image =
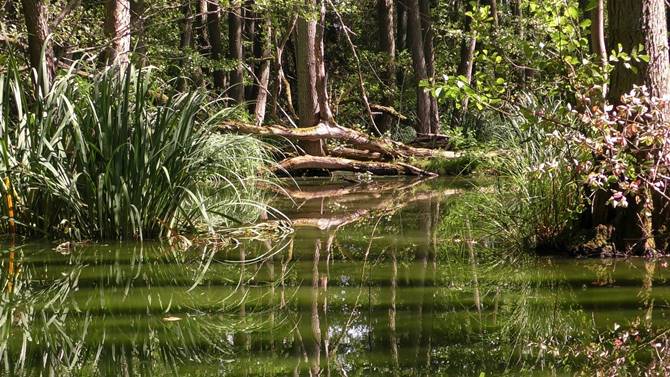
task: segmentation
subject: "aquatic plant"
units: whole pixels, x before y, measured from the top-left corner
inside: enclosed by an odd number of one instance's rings
[[[38,85],[33,88],[19,72],[15,62],[10,62],[8,73],[0,77],[0,168],[3,222],[3,231],[10,231],[10,223],[15,222],[18,233],[51,237],[111,239],[143,239],[160,237],[205,225],[205,230],[212,232],[215,226],[210,210],[215,201],[218,205],[216,212],[222,223],[236,217],[233,203],[240,205],[253,203],[255,182],[266,177],[263,167],[268,160],[263,144],[251,138],[231,135],[215,136],[212,131],[214,123],[232,109],[221,109],[218,102],[208,102],[203,92],[182,93],[172,97],[164,95],[162,83],[152,77],[150,68],[140,69],[112,66],[90,78],[75,73],[75,66],[51,83],[36,74]]]

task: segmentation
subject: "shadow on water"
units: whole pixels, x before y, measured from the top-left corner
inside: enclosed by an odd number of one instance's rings
[[[0,366],[3,375],[56,375],[147,376],[151,375],[328,376],[377,375],[495,375],[505,372],[545,375],[569,373],[561,358],[564,345],[592,341],[594,332],[640,318],[650,327],[667,327],[667,301],[670,296],[669,274],[665,262],[577,260],[523,256],[508,260],[487,239],[473,240],[467,222],[459,229],[442,226],[451,206],[470,185],[465,180],[414,181],[393,179],[362,183],[334,182],[323,180],[300,182],[300,190],[287,186],[272,204],[294,221],[295,232],[281,239],[244,240],[230,247],[201,246],[183,250],[159,243],[88,245],[64,252],[55,251],[52,245],[27,245],[4,248],[1,255]]]

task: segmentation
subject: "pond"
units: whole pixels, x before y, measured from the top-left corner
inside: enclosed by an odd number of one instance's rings
[[[295,230],[278,236],[257,226],[238,231],[235,242],[208,242],[184,248],[161,243],[120,243],[79,245],[73,248],[57,248],[52,243],[2,247],[0,321],[0,375],[213,376],[268,376],[439,375],[472,376],[526,373],[530,375],[571,375],[580,365],[565,360],[565,345],[592,342],[598,335],[635,321],[656,329],[669,326],[670,273],[664,260],[581,260],[526,254],[503,258],[493,242],[468,239],[469,224],[456,233],[441,226],[451,207],[473,185],[465,179],[437,179],[426,181],[391,179],[359,183],[342,176],[336,179],[298,181],[301,191],[290,183],[272,198],[271,205],[293,221]],[[265,228],[280,228],[283,222],[269,216]]]

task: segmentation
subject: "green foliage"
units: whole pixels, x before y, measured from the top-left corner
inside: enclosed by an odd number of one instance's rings
[[[562,143],[554,142],[543,129],[530,122],[524,117],[518,116],[510,119],[497,130],[495,145],[499,148],[498,154],[489,158],[488,169],[497,176],[495,184],[483,186],[464,204],[448,222],[451,226],[460,227],[465,220],[481,225],[478,235],[489,237],[517,252],[524,250],[559,246],[563,237],[574,225],[575,219],[581,211],[582,201],[582,186],[578,176],[569,168],[569,161],[576,157],[575,152]],[[554,112],[562,103],[542,104],[530,98],[528,105],[537,108],[543,107],[545,112]]]
[[[204,223],[209,231],[214,231],[207,199],[215,193],[202,191],[201,185],[213,180],[222,181],[221,190],[228,190],[239,201],[246,200],[253,189],[250,177],[260,178],[264,161],[261,145],[242,137],[212,138],[210,127],[223,114],[207,115],[216,107],[216,103],[206,103],[203,93],[184,93],[168,99],[164,104],[156,105],[154,101],[160,101],[160,83],[152,78],[150,69],[136,70],[131,66],[121,72],[117,66],[109,67],[89,81],[75,75],[72,70],[63,76],[57,77],[52,85],[42,80],[39,89],[31,96],[31,90],[13,65],[9,73],[0,77],[1,99],[0,129],[2,133],[0,176],[8,180],[2,187],[2,198],[12,197],[15,205],[15,217],[21,233],[54,237],[107,239],[150,238],[165,236],[170,232],[188,229]],[[7,230],[7,202],[3,200],[3,227]]]

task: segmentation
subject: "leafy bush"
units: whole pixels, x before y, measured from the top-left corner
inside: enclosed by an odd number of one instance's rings
[[[217,103],[206,103],[204,93],[195,92],[168,98],[160,94],[160,83],[152,79],[150,69],[136,70],[131,66],[123,70],[113,65],[89,80],[74,74],[73,69],[49,83],[41,79],[38,88],[31,90],[12,63],[7,74],[0,78],[0,154],[0,175],[4,180],[1,190],[2,197],[13,201],[17,231],[23,234],[53,237],[113,239],[156,238],[206,222],[212,232],[208,200],[221,190],[232,190],[238,202],[254,190],[248,178],[263,178],[263,146],[257,142],[250,143],[243,137],[226,136],[225,142],[211,133],[211,126],[222,114],[209,115]],[[203,191],[203,182],[225,182],[219,188]],[[9,200],[2,200],[3,214],[9,215]],[[6,215],[3,222],[4,230],[9,231],[10,222]]]

